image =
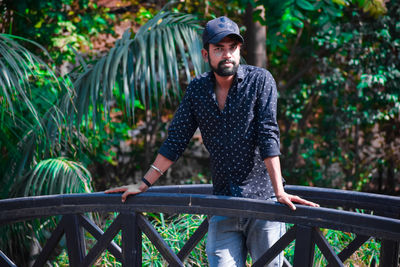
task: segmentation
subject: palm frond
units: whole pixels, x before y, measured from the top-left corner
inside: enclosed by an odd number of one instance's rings
[[[39,123],[33,123],[30,117],[26,117],[20,114],[12,120],[4,120],[0,128],[0,132],[3,136],[0,140],[7,154],[3,155],[2,161],[6,163],[1,167],[2,172],[0,179],[4,185],[0,193],[0,197],[9,197],[9,188],[21,177],[32,168],[35,162],[43,158],[58,156],[61,152],[63,148],[71,146],[71,130],[64,126],[68,124],[66,118],[57,105],[53,104],[41,117]]]
[[[70,89],[66,84],[60,84],[55,74],[45,62],[13,39],[17,39],[28,42],[41,49],[46,54],[48,54],[46,50],[39,44],[21,37],[5,34],[0,34],[0,103],[2,106],[1,112],[7,112],[14,118],[17,109],[21,109],[21,107],[26,107],[40,127],[40,115],[32,103],[30,92],[30,85],[33,80],[42,78],[44,69],[47,73],[47,79],[52,79],[55,88],[59,91],[65,88]]]
[[[93,191],[91,185],[91,176],[88,170],[82,165],[73,161],[68,160],[64,158],[51,158],[39,162],[33,170],[27,175],[19,180],[14,182],[11,189],[11,193],[9,197],[30,196],[72,193],[89,193]],[[32,244],[29,240],[36,240],[44,243],[47,238],[48,233],[54,230],[57,224],[57,217],[37,219],[1,228],[1,236],[9,238],[1,240],[11,240],[14,242],[0,242],[0,248],[10,255],[19,256],[21,260],[20,264],[28,265],[24,262],[25,258],[20,256],[27,252],[31,251]],[[32,237],[27,240],[26,236]]]
[[[67,96],[71,96],[73,92],[65,80],[56,76],[53,70],[40,58],[23,46],[19,42],[29,43],[40,49],[48,57],[48,52],[37,43],[21,37],[0,33],[0,132],[4,134],[2,141],[7,152],[3,154],[2,161],[6,162],[1,171],[0,180],[6,185],[28,170],[35,158],[47,157],[54,152],[53,148],[59,146],[61,134],[62,124],[66,121],[60,109],[57,108],[58,96],[63,93]],[[47,98],[53,95],[52,102]],[[8,195],[3,191],[2,197]],[[37,104],[40,103],[41,109]]]
[[[28,196],[73,193],[92,193],[91,178],[90,172],[81,164],[61,157],[59,158],[52,158],[40,161],[32,171],[18,182],[14,184],[12,191],[15,196],[21,195]]]
[[[180,85],[183,76],[189,83],[192,76],[200,74],[204,67],[201,57],[201,39],[199,35],[200,26],[195,16],[162,10],[156,16],[141,27],[132,40],[129,28],[125,33],[122,38],[118,40],[108,54],[101,58],[93,65],[88,67],[84,73],[80,74],[74,83],[77,92],[73,100],[75,108],[70,104],[64,107],[70,118],[75,118],[74,124],[84,121],[89,125],[87,121],[90,116],[97,127],[102,124],[104,119],[103,114],[107,120],[110,110],[110,104],[114,99],[117,90],[122,98],[124,109],[128,117],[133,117],[135,110],[135,100],[139,99],[147,108],[158,107],[159,98],[164,97],[168,99],[181,95]]]

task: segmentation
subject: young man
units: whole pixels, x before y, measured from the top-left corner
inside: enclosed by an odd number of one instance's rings
[[[219,17],[208,22],[204,30],[202,56],[209,64],[212,70],[197,77],[189,84],[184,97],[170,125],[167,138],[161,147],[158,155],[143,179],[141,184],[122,187],[106,191],[107,193],[124,192],[121,201],[125,201],[128,195],[146,191],[181,155],[195,131],[199,127],[206,147],[210,153],[213,187],[213,194],[266,200],[273,199],[288,206],[293,210],[297,209],[292,202],[313,206],[319,205],[289,194],[284,191],[279,158],[280,152],[279,131],[276,119],[277,99],[277,91],[275,82],[271,74],[264,69],[240,64],[240,48],[244,41],[236,24],[227,17]],[[210,266],[245,266],[248,251],[253,259],[257,260],[262,254],[280,238],[284,231],[284,223],[245,218],[234,218],[214,215],[209,222],[207,253]],[[282,266],[282,254],[273,260],[269,266]]]

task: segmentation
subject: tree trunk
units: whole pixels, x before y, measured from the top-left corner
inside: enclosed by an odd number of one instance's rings
[[[246,9],[245,21],[245,25],[247,29],[245,36],[245,45],[246,55],[245,57],[247,64],[265,68],[267,67],[266,37],[267,31],[266,26],[261,25],[261,23],[253,20],[253,15],[257,10],[261,10],[261,16],[263,19],[265,15],[265,11],[263,6],[253,7],[250,3]]]

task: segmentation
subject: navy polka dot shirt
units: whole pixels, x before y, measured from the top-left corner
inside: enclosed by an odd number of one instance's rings
[[[240,65],[225,102],[224,110],[219,109],[215,92],[215,75],[210,71],[197,77],[190,83],[169,127],[168,136],[158,152],[170,160],[175,161],[180,157],[197,128],[199,127],[205,146],[210,154],[213,189],[213,194],[258,199],[269,199],[274,193],[263,158],[280,155],[279,128],[276,120],[277,98],[276,84],[271,74],[266,69],[245,65]]]

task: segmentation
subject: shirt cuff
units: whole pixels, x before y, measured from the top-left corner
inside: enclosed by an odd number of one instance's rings
[[[161,148],[160,148],[158,153],[162,155],[168,159],[175,162],[176,161],[178,160],[179,156],[179,155],[169,149],[164,145],[162,145]]]
[[[265,147],[260,147],[260,154],[263,160],[270,157],[277,156],[281,155],[280,150],[280,149],[279,145],[275,145],[271,143],[269,143],[264,146]]]

